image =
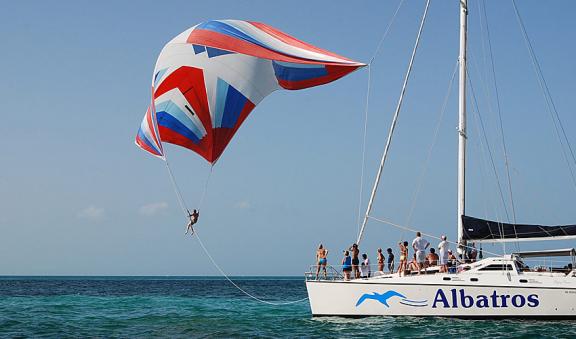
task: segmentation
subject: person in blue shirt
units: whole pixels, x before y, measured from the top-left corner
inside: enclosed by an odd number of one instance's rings
[[[342,261],[342,268],[345,278],[345,280],[350,280],[350,274],[352,270],[352,259],[349,253],[350,252],[346,250],[345,252],[344,250],[344,257]]]

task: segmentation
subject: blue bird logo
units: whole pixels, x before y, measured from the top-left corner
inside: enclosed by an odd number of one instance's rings
[[[381,294],[374,292],[371,294],[363,294],[359,299],[357,302],[356,306],[358,306],[368,299],[376,300],[383,304],[387,307],[389,307],[387,300],[392,297],[397,296],[403,299],[407,298],[403,295],[395,291],[391,290]]]

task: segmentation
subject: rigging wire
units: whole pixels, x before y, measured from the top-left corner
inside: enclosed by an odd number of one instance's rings
[[[484,126],[483,120],[480,112],[474,88],[472,84],[472,79],[469,73],[467,72],[470,89],[474,105],[473,106],[474,115],[477,119],[477,125],[479,125],[481,129],[481,133],[484,138],[484,142],[489,155],[491,165],[495,176],[500,198],[507,218],[509,221],[509,216],[505,201],[504,194],[502,189],[492,153],[488,140]],[[501,234],[503,235],[503,226],[501,222],[498,222]],[[504,253],[506,253],[506,245],[502,241]]]
[[[487,98],[488,108],[493,115],[491,92],[488,88],[487,84],[490,79],[494,89],[496,105],[496,109],[498,118],[505,169],[512,216],[512,221],[507,217],[509,223],[512,223],[514,232],[517,237],[516,222],[517,224],[516,212],[510,172],[510,161],[508,153],[504,131],[499,92],[495,69],[495,65],[487,14],[486,9],[485,1],[478,1],[479,24],[480,26],[484,69],[490,68],[491,73],[491,77],[487,76],[485,80],[480,76],[484,91]],[[516,250],[520,251],[520,244],[515,242]],[[486,66],[486,57],[488,56],[490,61],[489,66]]]
[[[413,49],[408,67],[405,76],[401,92],[398,101],[387,138],[380,164],[371,193],[366,212],[358,236],[356,243],[359,244],[362,238],[365,227],[368,220],[369,213],[370,213],[377,189],[388,153],[395,128],[406,90],[408,81],[411,73],[416,54],[420,41],[423,29],[427,16],[430,3],[430,0],[427,0],[426,3]]]
[[[515,0],[511,0],[515,14],[523,36],[537,79],[546,103],[547,110],[553,121],[556,133],[561,146],[562,152],[570,172],[574,188],[576,189],[576,178],[567,153],[565,147],[567,147],[574,163],[576,164],[576,159],[570,142],[566,134],[565,129],[559,115],[553,100],[548,86],[535,53],[530,39],[528,35],[523,21],[516,4]],[[562,139],[563,136],[566,146],[564,146]]]
[[[385,224],[396,227],[405,231],[415,232],[419,231],[422,235],[435,239],[440,240],[442,240],[441,237],[436,236],[422,232],[412,227],[400,225],[389,221],[371,216],[367,217],[371,219],[379,222]],[[457,246],[458,247],[462,247],[470,249],[473,247],[471,246],[463,245],[453,241],[445,240],[449,243]],[[484,253],[486,253],[497,256],[500,256],[500,254],[484,251]]]
[[[410,223],[423,183],[423,181],[427,171],[434,147],[436,145],[437,139],[441,125],[447,106],[456,74],[458,69],[459,62],[457,60],[448,86],[448,87],[440,112],[437,122],[432,142],[430,146],[423,166],[419,177],[417,186],[412,199],[412,203],[407,217],[406,224]]]
[[[365,166],[366,142],[370,96],[371,90],[371,66],[380,51],[384,41],[388,34],[397,16],[397,15],[405,0],[400,0],[400,1],[377,46],[367,65],[368,72],[367,81],[367,88],[365,101],[364,124],[362,148],[362,156],[361,171],[359,187],[359,199],[357,217],[356,223],[358,227],[358,233],[360,230],[360,224],[362,203],[363,189]]]
[[[485,190],[489,182],[489,170],[487,167],[488,162],[484,142],[485,138],[483,139],[479,137],[483,134],[482,133],[479,126],[480,124],[478,116],[479,116],[479,110],[477,104],[475,107],[478,113],[474,117],[477,124],[474,124],[478,138],[473,138],[479,146],[481,157],[480,165],[481,169],[480,171],[481,175],[481,189],[483,197],[489,197],[486,199],[484,199],[485,219],[489,219],[488,211],[489,207],[493,210],[497,222],[500,223],[501,219],[500,214],[496,205],[488,194]],[[472,62],[476,59],[471,58]],[[485,87],[485,84],[482,80],[482,82]],[[481,80],[482,78],[480,75],[479,77]],[[478,71],[478,67],[475,69]],[[486,87],[483,88],[486,90]],[[498,177],[495,178],[498,180]],[[505,247],[504,252],[505,254]]]
[[[478,3],[480,13],[480,7],[482,7],[482,9],[480,17],[483,17],[485,25],[482,25],[482,20],[480,20],[480,25],[485,27],[487,44],[490,63],[490,67],[496,102],[496,108],[498,116],[504,160],[507,178],[508,187],[510,200],[510,204],[515,235],[516,233],[516,214],[511,180],[509,164],[509,158],[507,150],[505,134],[504,133],[503,122],[501,109],[499,93],[495,69],[494,59],[487,16],[486,11],[486,6],[480,6],[480,2]]]
[[[177,199],[182,210],[186,215],[190,214],[185,201],[178,186],[176,182],[172,171],[170,167],[169,163],[165,157],[165,164],[168,171],[171,182],[174,190],[177,196]]]

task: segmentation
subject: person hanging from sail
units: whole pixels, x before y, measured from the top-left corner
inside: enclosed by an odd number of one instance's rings
[[[188,221],[187,228],[185,234],[185,235],[188,234],[189,231],[192,236],[194,234],[194,230],[193,225],[197,223],[199,217],[199,213],[195,208],[191,214],[190,211],[186,211],[188,212],[189,223]]]

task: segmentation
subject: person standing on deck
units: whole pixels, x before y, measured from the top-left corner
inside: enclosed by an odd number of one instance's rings
[[[387,267],[389,271],[389,272],[391,275],[394,271],[394,258],[395,258],[391,248],[388,248],[387,251],[388,256],[387,263]]]
[[[362,256],[363,260],[360,267],[361,274],[361,278],[369,278],[371,274],[370,267],[370,262],[367,256],[368,255],[364,253]]]
[[[383,272],[384,268],[384,259],[385,259],[383,254],[382,253],[382,249],[380,248],[378,248],[377,253],[378,266],[378,270],[379,272]]]
[[[327,256],[328,250],[324,248],[322,244],[319,245],[316,255],[317,263],[316,279],[318,279],[319,274],[321,267],[323,270],[324,274],[324,278],[327,279],[327,273],[326,269],[327,261]]]
[[[360,277],[359,266],[359,251],[358,246],[355,242],[350,249],[352,256],[352,269],[354,278],[358,278]]]
[[[407,267],[408,253],[408,243],[409,242],[405,241],[404,242],[400,242],[398,243],[400,252],[400,259],[398,271],[399,276],[406,273],[405,272]]]
[[[441,238],[442,241],[438,244],[439,256],[440,268],[440,272],[443,273],[447,273],[448,271],[448,252],[449,248],[448,247],[449,245],[446,239],[446,235],[442,235]]]
[[[417,268],[418,270],[418,274],[421,274],[421,270],[426,267],[424,265],[426,261],[426,249],[429,247],[430,243],[421,236],[421,232],[416,232],[416,238],[412,241],[412,246],[415,252]]]
[[[352,269],[351,262],[351,258],[349,254],[349,251],[344,251],[344,256],[342,262],[342,269],[344,274],[345,280],[350,280],[350,273]]]

